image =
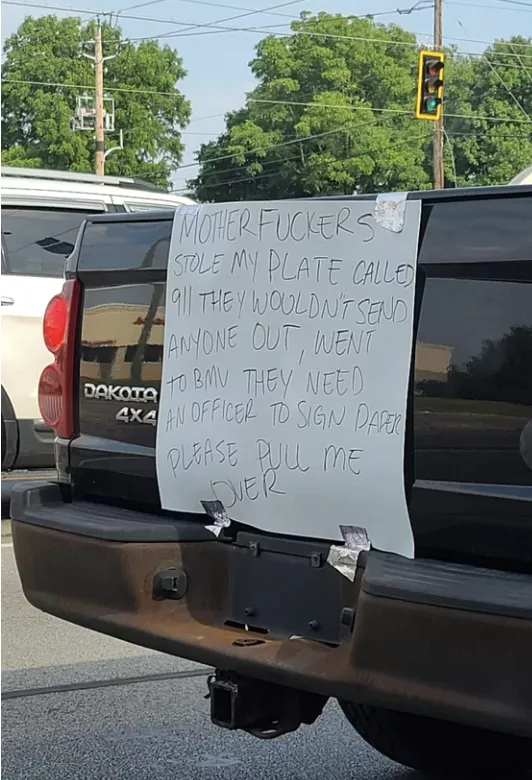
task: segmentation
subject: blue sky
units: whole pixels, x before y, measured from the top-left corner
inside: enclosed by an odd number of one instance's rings
[[[191,166],[195,159],[194,152],[201,143],[216,137],[224,128],[223,114],[242,105],[246,94],[255,84],[248,67],[256,44],[265,33],[244,31],[224,32],[200,26],[193,31],[202,35],[182,35],[185,25],[221,24],[240,28],[276,25],[275,30],[286,30],[292,18],[304,10],[348,14],[381,14],[375,20],[387,23],[394,22],[418,34],[419,43],[431,43],[433,8],[400,15],[396,9],[410,9],[417,0],[304,0],[280,7],[282,0],[168,0],[75,0],[32,0],[38,4],[74,9],[63,11],[25,7],[19,6],[2,4],[2,41],[17,28],[26,15],[38,16],[48,13],[89,17],[79,12],[84,9],[89,13],[127,9],[124,13],[146,17],[152,17],[154,21],[122,19],[120,23],[125,35],[130,38],[152,35],[157,37],[174,30],[177,37],[167,38],[165,42],[177,48],[184,61],[189,76],[179,86],[192,102],[192,121],[185,134],[186,150],[183,165]],[[482,41],[532,34],[532,0],[502,0],[444,0],[443,32],[446,44],[454,44],[464,51],[479,52],[486,48]],[[174,175],[174,187],[179,188],[196,173],[196,167],[186,167]],[[241,14],[241,19],[226,20]]]

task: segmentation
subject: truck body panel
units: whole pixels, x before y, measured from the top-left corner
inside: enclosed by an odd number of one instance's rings
[[[519,571],[532,568],[532,472],[528,458],[532,401],[532,237],[528,228],[532,212],[528,187],[496,197],[423,200],[423,223],[419,258],[417,335],[405,469],[417,555]],[[70,446],[72,479],[80,492],[122,502],[137,502],[160,512],[155,466],[155,428],[163,354],[166,266],[172,224],[171,215],[158,214],[132,224],[118,218],[87,223],[76,270],[85,290],[80,338],[79,435]],[[120,252],[121,242],[127,241],[127,251]]]

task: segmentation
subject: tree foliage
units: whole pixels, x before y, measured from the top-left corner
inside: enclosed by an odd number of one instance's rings
[[[517,36],[508,41],[499,41],[487,48],[481,57],[473,57],[464,61],[462,78],[452,85],[453,92],[445,105],[446,111],[454,113],[458,92],[462,99],[462,110],[478,118],[468,120],[450,117],[446,122],[449,142],[447,172],[450,186],[454,186],[455,180],[451,152],[455,151],[456,185],[461,186],[473,186],[506,184],[518,173],[532,163],[532,39]]]
[[[37,18],[27,17],[15,33],[6,40],[4,50],[6,56],[2,69],[2,163],[87,172],[94,170],[94,132],[74,130],[72,125],[77,95],[95,93],[82,87],[94,85],[94,67],[91,61],[82,55],[82,44],[93,39],[95,21],[85,24],[73,17],[44,16]],[[105,62],[104,85],[115,101],[115,135],[106,135],[106,147],[110,147],[118,143],[118,129],[124,129],[124,149],[112,153],[106,161],[106,173],[138,176],[159,184],[167,184],[170,174],[180,163],[184,148],[179,131],[188,123],[191,105],[175,85],[186,76],[182,61],[176,51],[153,40],[142,41],[137,45],[124,39],[119,28],[104,24],[102,28],[104,55],[117,54]]]
[[[413,119],[417,68],[417,45],[415,36],[395,25],[380,25],[371,20],[321,13],[314,17],[303,13],[287,37],[268,36],[259,43],[250,67],[258,82],[243,108],[227,115],[225,132],[215,141],[202,145],[198,153],[199,176],[189,183],[200,200],[211,201],[311,196],[387,190],[422,189],[432,186],[432,122]],[[450,115],[446,122],[446,173],[448,185],[506,183],[532,160],[532,124],[527,125],[526,112],[532,117],[532,47],[521,46],[531,42],[521,38],[489,48],[484,57],[463,56],[451,49],[447,53],[445,74],[446,94],[445,110],[450,114],[477,115],[476,120]],[[497,124],[484,117],[497,117],[507,120]],[[517,101],[512,99],[502,82],[508,84]]]

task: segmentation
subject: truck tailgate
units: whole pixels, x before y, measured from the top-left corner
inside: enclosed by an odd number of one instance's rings
[[[455,203],[444,200],[424,205],[424,231],[419,257],[419,272],[424,281],[419,320],[409,426],[414,435],[407,439],[406,463],[411,515],[417,555],[514,571],[532,571],[532,333],[531,236],[523,232],[532,208],[532,198],[501,195],[497,200],[476,198]],[[79,343],[79,435],[70,445],[71,474],[77,491],[95,497],[161,512],[155,464],[156,420],[162,370],[166,279],[173,214],[160,212],[92,219],[85,229],[75,270],[84,290]]]

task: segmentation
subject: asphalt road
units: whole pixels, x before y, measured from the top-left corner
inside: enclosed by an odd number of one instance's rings
[[[25,602],[17,575],[8,522],[2,521],[2,775],[5,780],[171,780],[182,778],[194,780],[390,780],[413,780],[418,776],[379,756],[356,735],[334,703],[330,703],[315,725],[301,727],[297,733],[272,741],[258,741],[243,733],[233,734],[210,725],[204,667],[138,648],[68,624],[38,612]]]

